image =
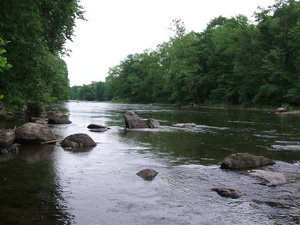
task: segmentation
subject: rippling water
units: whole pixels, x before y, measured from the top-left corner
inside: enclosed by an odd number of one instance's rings
[[[69,102],[62,105],[68,109],[71,124],[50,126],[59,139],[75,133],[88,133],[98,144],[95,148],[79,152],[64,151],[59,145],[21,146],[19,155],[13,159],[0,166],[0,224],[34,224],[38,225],[69,224],[139,224],[289,224],[300,224],[300,136],[298,115],[276,115],[272,113],[234,110],[198,109],[193,108],[187,109],[147,105],[100,103],[94,102]],[[276,160],[276,164],[265,169],[282,173],[286,176],[288,183],[277,187],[259,186],[259,179],[238,171],[221,170],[218,165],[226,156],[238,152],[246,152],[267,157]],[[156,118],[163,127],[159,129],[124,130],[125,125],[123,115],[127,110],[133,110],[142,118]],[[245,194],[239,199],[222,198],[210,189],[219,186],[228,186],[239,189]],[[145,181],[135,174],[145,168],[152,168],[160,173],[153,181]],[[100,133],[90,132],[86,127],[92,123],[108,125],[110,130]],[[177,123],[196,123],[197,127],[189,128],[173,127]]]

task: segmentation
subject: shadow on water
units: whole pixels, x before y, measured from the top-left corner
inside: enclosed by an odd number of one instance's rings
[[[60,178],[56,175],[56,170],[53,164],[54,159],[52,155],[56,147],[55,145],[43,145],[38,147],[36,146],[20,146],[19,157],[5,163],[0,169],[0,217],[1,219],[0,224],[35,224],[39,225],[68,224],[72,224],[73,216],[68,212],[67,205],[62,195],[62,186],[60,182]]]

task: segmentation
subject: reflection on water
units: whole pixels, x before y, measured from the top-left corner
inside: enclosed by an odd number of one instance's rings
[[[199,109],[192,108],[186,109],[148,105],[100,103],[92,102],[68,102],[63,105],[69,110],[69,118],[73,124],[61,125],[48,125],[60,139],[75,133],[87,133],[98,143],[96,147],[87,151],[74,152],[64,150],[58,145],[21,146],[19,156],[0,166],[0,224],[213,224],[300,224],[299,210],[300,206],[300,182],[299,121],[296,115],[276,115],[271,113],[246,111]],[[257,178],[246,175],[245,172],[221,170],[218,164],[228,155],[237,152],[246,152],[271,158],[277,162],[270,170],[284,173],[289,183],[275,187],[261,186]],[[162,128],[156,129],[126,130],[123,115],[128,110],[135,111],[142,119],[155,118],[160,122]],[[210,189],[219,186],[228,186],[239,189],[245,194],[239,199],[222,198]],[[137,172],[146,168],[151,168],[159,172],[153,181],[146,181],[137,176]],[[109,126],[111,130],[99,133],[91,132],[86,128],[91,123]],[[196,127],[183,128],[173,127],[177,123],[197,123]]]

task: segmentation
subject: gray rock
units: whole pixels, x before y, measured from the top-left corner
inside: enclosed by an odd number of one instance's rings
[[[147,120],[146,123],[148,128],[160,128],[160,125],[158,121],[152,118],[151,118]]]
[[[242,196],[243,194],[239,190],[227,187],[220,187],[216,188],[212,188],[211,190],[216,191],[220,196],[225,197],[234,198],[238,198]]]
[[[50,128],[44,125],[39,124],[35,123],[26,123],[16,129],[16,135],[15,142],[22,144],[39,144],[42,142],[46,142],[56,140],[55,134],[54,134]]]
[[[129,112],[126,112],[124,116],[126,128],[148,128],[148,127],[145,121],[141,119],[140,118],[137,114],[132,111],[127,111]]]
[[[146,180],[151,180],[155,178],[158,173],[158,172],[155,171],[155,170],[147,168],[148,169],[144,169],[137,173],[137,175],[145,179]]]
[[[90,129],[99,129],[103,128],[110,129],[104,125],[96,124],[90,124],[90,126],[89,124],[87,128]]]
[[[259,177],[265,180],[266,182],[259,183],[261,184],[269,186],[276,186],[281,185],[287,183],[287,181],[284,175],[284,174],[276,172],[260,170],[254,170],[249,174],[253,176]]]
[[[225,158],[225,159],[221,164],[221,169],[237,169],[254,168],[262,166],[271,165],[275,164],[275,162],[273,160],[266,158],[262,156],[257,156],[246,153],[238,153],[230,155],[229,156]]]
[[[72,123],[68,118],[62,117],[50,117],[48,123],[51,124],[68,124]]]
[[[0,147],[4,147],[12,145],[15,139],[15,132],[11,130],[7,130],[3,129],[4,130],[0,130]]]
[[[89,135],[82,133],[76,133],[78,134],[74,134],[67,137],[61,142],[61,146],[64,148],[69,147],[73,148],[84,147],[94,147],[97,145],[94,141]]]

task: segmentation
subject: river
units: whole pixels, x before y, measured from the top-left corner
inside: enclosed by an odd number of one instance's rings
[[[97,102],[72,101],[61,104],[67,110],[71,125],[48,125],[60,139],[75,133],[87,133],[99,144],[91,150],[73,152],[62,149],[59,145],[21,146],[18,156],[0,166],[0,224],[58,225],[63,224],[96,225],[100,224],[115,225],[135,225],[164,224],[169,225],[208,224],[300,224],[300,122],[299,115],[277,115],[271,112],[191,108],[180,108],[163,106],[132,104],[121,104]],[[280,186],[272,187],[258,184],[261,180],[239,171],[220,170],[220,164],[226,156],[240,152],[245,152],[270,158],[276,161],[276,164],[265,169],[282,173],[286,176],[288,183]],[[142,119],[155,118],[161,123],[161,129],[125,130],[124,113],[130,110],[136,112]],[[238,199],[224,198],[210,189],[218,186],[227,186],[239,189],[244,195]],[[135,174],[145,168],[151,168],[160,173],[151,181],[144,180]],[[88,131],[87,126],[92,123],[105,125],[110,127],[109,131],[98,133]],[[181,128],[172,126],[177,123],[196,123],[197,127]],[[6,127],[12,125],[8,121]]]

